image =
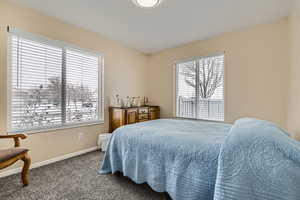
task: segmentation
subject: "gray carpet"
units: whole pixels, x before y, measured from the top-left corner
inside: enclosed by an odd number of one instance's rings
[[[20,182],[20,174],[2,178],[0,180],[0,199],[3,200],[164,200],[164,195],[153,191],[146,184],[142,185],[135,184],[127,178],[123,177],[118,177],[114,175],[99,175],[97,172],[100,166],[100,162],[103,157],[103,153],[97,151],[49,165],[34,169],[30,171],[30,186],[23,188]]]

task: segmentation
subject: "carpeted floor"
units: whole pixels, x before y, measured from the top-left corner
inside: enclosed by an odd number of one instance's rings
[[[103,153],[97,151],[49,165],[34,169],[30,171],[30,186],[23,188],[20,182],[20,174],[2,178],[0,180],[0,200],[164,200],[164,195],[153,191],[148,185],[138,185],[124,177],[119,177],[112,175],[99,175],[97,172],[103,157]]]

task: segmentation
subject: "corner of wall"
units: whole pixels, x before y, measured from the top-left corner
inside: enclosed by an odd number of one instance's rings
[[[292,134],[294,138],[300,140],[300,124],[299,120],[300,106],[299,101],[300,103],[300,97],[299,93],[300,89],[300,77],[299,79],[300,71],[300,54],[299,56],[300,48],[300,0],[292,0],[291,11],[289,18],[289,47],[290,59],[289,84],[288,89],[287,112],[287,128]]]

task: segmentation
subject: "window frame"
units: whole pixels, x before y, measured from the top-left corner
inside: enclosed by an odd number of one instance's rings
[[[24,133],[31,134],[65,129],[88,126],[104,124],[105,120],[104,105],[105,107],[104,94],[104,54],[94,51],[82,48],[72,44],[66,42],[50,39],[46,37],[36,34],[25,32],[18,29],[10,29],[7,33],[7,65],[7,101],[7,134]],[[75,122],[67,123],[62,121],[61,125],[53,126],[46,126],[42,128],[38,127],[37,128],[17,130],[13,130],[11,126],[11,115],[12,107],[11,103],[12,95],[12,66],[11,61],[12,57],[11,52],[11,39],[12,35],[19,36],[26,39],[42,43],[61,48],[64,53],[68,50],[72,50],[81,52],[82,54],[86,54],[92,56],[98,57],[98,106],[98,120],[94,120],[83,122]],[[62,71],[65,66],[61,65]]]
[[[226,123],[227,119],[226,114],[227,113],[226,108],[226,61],[226,52],[224,51],[220,51],[222,52],[218,52],[206,55],[207,56],[200,56],[192,57],[184,59],[174,61],[173,68],[173,113],[173,117],[180,119],[185,119],[210,122],[222,123]],[[178,65],[183,63],[190,62],[197,60],[213,57],[215,57],[216,56],[224,56],[223,76],[223,93],[224,113],[224,119],[219,121],[207,119],[190,118],[177,116],[177,107],[178,85],[177,77],[178,73]],[[197,99],[199,98],[197,97],[196,97]]]

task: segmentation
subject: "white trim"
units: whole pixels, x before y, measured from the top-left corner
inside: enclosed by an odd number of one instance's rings
[[[174,63],[173,66],[173,101],[172,99],[173,105],[173,117],[176,117],[177,113],[177,100],[176,102],[178,92],[177,87],[178,89],[177,80],[177,70],[178,68],[176,63]]]
[[[7,120],[6,122],[7,126],[7,130],[11,130],[11,106],[12,108],[11,101],[11,93],[12,89],[11,76],[11,56],[11,35],[9,34],[7,34],[7,39],[6,37],[7,45],[7,61],[6,65],[7,71],[7,81],[6,79],[7,87],[7,91],[6,89],[7,95],[7,103],[6,101],[7,109],[7,114],[6,112]]]
[[[199,121],[206,122],[220,123],[225,124],[230,124],[228,122],[222,121],[209,120],[203,119],[190,118],[182,117],[175,117],[177,116],[173,117],[176,119],[189,120]]]
[[[224,111],[224,117],[223,122],[227,122],[227,108],[226,104],[227,100],[227,87],[226,83],[227,79],[227,55],[225,51],[224,53],[224,59],[223,74],[223,97],[224,109],[223,113]]]
[[[174,62],[176,65],[179,64],[188,62],[197,60],[207,58],[219,56],[224,55],[227,53],[224,51],[220,51],[222,52],[213,53],[206,56],[199,56],[183,59],[174,61]]]
[[[98,112],[98,115],[103,122],[104,124],[105,113],[104,115],[105,101],[104,95],[105,91],[104,83],[105,85],[104,78],[105,78],[104,74],[104,70],[105,68],[104,63],[105,61],[103,56],[100,56],[99,63],[100,61],[98,68],[99,71],[98,72],[99,75],[98,80],[98,104],[100,103],[101,106],[98,105],[98,107],[102,107],[97,111],[99,112],[101,108],[101,114],[100,116]],[[101,78],[101,81],[99,81],[99,78]]]
[[[57,157],[47,160],[35,163],[31,165],[30,169],[32,169],[47,165],[60,161],[67,159],[84,154],[94,151],[98,150],[101,148],[97,146],[96,146],[94,147],[93,147],[79,151],[71,153],[61,156]],[[0,178],[8,176],[15,174],[20,173],[22,169],[22,167],[19,168],[11,169],[0,173]]]
[[[33,129],[12,131],[7,131],[8,134],[13,134],[22,133],[29,134],[40,133],[53,131],[60,130],[75,128],[82,127],[97,125],[99,125],[104,124],[104,120],[100,120],[98,121],[85,122],[79,123],[67,123],[64,125],[53,127],[46,128],[48,127],[46,127]]]

